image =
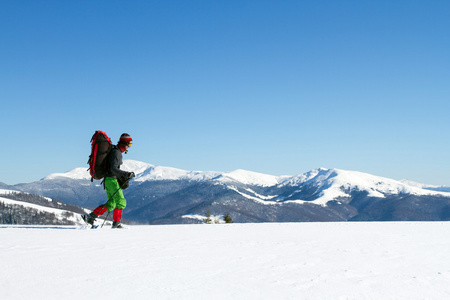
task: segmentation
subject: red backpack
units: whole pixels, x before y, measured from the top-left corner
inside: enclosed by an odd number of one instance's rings
[[[107,165],[108,163],[106,159],[112,148],[112,144],[110,139],[105,132],[101,131],[96,131],[92,137],[91,142],[91,153],[88,161],[90,174],[92,178],[91,177],[91,182],[94,179],[102,179],[106,175],[107,169]]]

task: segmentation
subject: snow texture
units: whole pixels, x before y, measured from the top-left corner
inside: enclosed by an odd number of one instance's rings
[[[253,224],[138,226],[131,226],[126,230],[113,230],[106,228],[95,230],[79,230],[75,227],[36,227],[0,225],[0,254],[2,265],[0,276],[0,290],[3,299],[244,299],[450,299],[450,222],[421,222],[347,223],[275,223]]]

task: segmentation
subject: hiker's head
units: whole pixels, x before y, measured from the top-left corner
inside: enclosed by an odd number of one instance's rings
[[[132,139],[130,135],[126,133],[123,133],[121,136],[119,141],[118,144],[119,145],[130,147],[132,144]]]

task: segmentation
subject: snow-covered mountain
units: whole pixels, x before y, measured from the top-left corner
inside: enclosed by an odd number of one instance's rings
[[[446,192],[450,192],[450,186],[440,186],[425,184],[420,183],[408,180],[400,180],[402,183],[407,185],[423,189],[431,190],[436,191]]]
[[[80,214],[86,212],[82,208],[65,204],[59,201],[37,195],[9,190],[0,189],[0,224],[43,225],[74,225],[83,223]]]
[[[439,188],[446,188],[416,183],[404,180],[398,181],[355,171],[348,171],[337,169],[330,169],[320,168],[295,176],[274,176],[240,169],[230,172],[187,171],[169,167],[156,166],[149,164],[131,160],[125,160],[123,169],[133,171],[137,174],[135,181],[139,182],[163,180],[173,180],[204,181],[209,180],[231,185],[235,183],[260,187],[291,186],[295,186],[305,184],[321,187],[320,199],[317,199],[312,202],[319,204],[323,204],[336,198],[350,196],[345,191],[359,190],[368,192],[370,196],[382,197],[386,194],[396,194],[405,193],[417,195],[439,195],[450,196],[450,193],[440,193]],[[88,172],[80,173],[83,168],[78,168],[69,172],[61,174],[53,174],[48,177],[63,176],[84,179],[89,178]],[[429,191],[432,189],[436,191]]]
[[[399,181],[354,171],[320,168],[294,176],[275,176],[243,170],[236,170],[231,172],[197,171],[187,171],[169,167],[157,166],[133,160],[125,160],[122,169],[137,173],[128,189],[124,191],[128,204],[126,212],[128,219],[137,221],[153,223],[175,223],[198,222],[198,216],[204,214],[207,209],[214,215],[230,214],[236,222],[294,221],[384,220],[441,220],[450,218],[450,193],[404,181]],[[40,181],[9,187],[15,189],[60,199],[66,202],[87,207],[93,207],[106,201],[104,191],[97,180],[91,184],[89,174],[86,168],[77,168],[68,172],[51,174]]]

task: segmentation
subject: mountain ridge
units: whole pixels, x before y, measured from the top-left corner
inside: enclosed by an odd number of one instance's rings
[[[177,180],[181,179],[194,180],[218,180],[223,178],[224,181],[229,180],[237,181],[245,184],[270,187],[279,184],[283,185],[304,183],[319,176],[319,180],[327,177],[345,174],[349,180],[359,177],[372,178],[372,181],[387,181],[413,188],[422,189],[426,189],[431,188],[435,189],[442,188],[450,188],[449,186],[440,186],[424,184],[407,180],[396,180],[385,177],[373,175],[357,171],[352,171],[333,168],[331,169],[321,167],[307,172],[292,176],[288,175],[283,175],[279,176],[267,174],[241,169],[237,169],[229,172],[211,171],[187,171],[179,168],[160,166],[134,160],[124,160],[124,164],[122,165],[122,169],[135,172],[136,177],[133,181],[140,182],[151,180]],[[53,173],[48,175],[39,181],[50,180],[60,177],[72,179],[91,179],[87,168],[78,167],[63,173]],[[326,174],[330,172],[338,174]],[[348,184],[352,181],[347,180]],[[360,178],[357,180],[361,182]]]
[[[199,222],[198,217],[208,210],[215,215],[230,214],[236,222],[252,222],[327,221],[368,220],[426,219],[439,220],[450,218],[450,193],[420,186],[356,171],[320,168],[293,176],[276,176],[239,169],[229,172],[205,171],[190,171],[169,167],[159,166],[132,160],[125,160],[122,169],[135,172],[136,176],[130,183],[130,188],[124,191],[128,206],[126,210],[127,218],[133,221],[156,224],[173,223]],[[105,202],[105,193],[98,180],[91,183],[87,168],[76,168],[65,173],[53,173],[36,182],[12,186],[11,188],[63,200],[68,203],[88,207],[94,207]]]

